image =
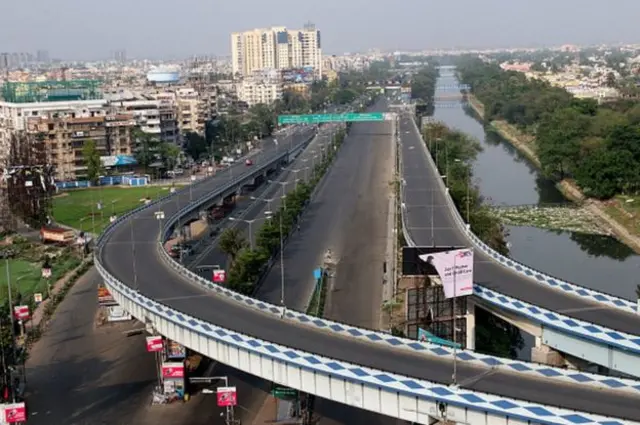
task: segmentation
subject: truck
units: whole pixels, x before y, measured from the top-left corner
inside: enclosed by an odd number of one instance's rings
[[[43,243],[51,242],[57,244],[70,244],[74,242],[76,237],[74,230],[58,227],[51,227],[43,226],[40,230],[40,238]]]
[[[236,202],[236,197],[235,196],[224,199],[222,205],[217,205],[212,208],[210,212],[210,217],[214,220],[221,220],[226,216],[235,208]]]

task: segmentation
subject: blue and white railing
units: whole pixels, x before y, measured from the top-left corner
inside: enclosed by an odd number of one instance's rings
[[[418,403],[413,409],[397,411],[398,417],[420,422],[431,409],[419,407],[423,400],[436,400],[462,407],[465,415],[481,412],[521,418],[541,423],[626,423],[588,415],[578,414],[551,407],[533,406],[529,403],[462,390],[454,391],[438,384],[412,380],[402,377],[394,383],[385,376],[393,379],[395,375],[372,371],[366,376],[359,372],[367,369],[285,348],[244,336],[249,355],[265,356],[265,351],[275,359],[279,359],[274,349],[279,349],[284,361],[290,362],[283,367],[305,367],[299,362],[307,362],[314,372],[330,374],[334,378],[343,376],[347,379],[362,385],[362,392],[370,384],[380,388],[380,382],[385,383],[384,388],[395,393],[401,388],[410,399],[408,406]],[[188,340],[187,333],[176,332],[175,325],[190,327],[201,337],[222,339],[223,334],[228,336],[230,346],[225,348],[238,348],[240,334],[219,328],[190,317],[144,297],[110,275],[100,263],[100,256],[106,239],[116,226],[138,212],[152,207],[163,200],[159,200],[122,216],[108,228],[99,239],[96,266],[121,305],[141,321],[147,318],[157,319],[156,327],[164,334],[195,350],[251,373],[256,371],[234,363],[235,357],[214,352],[209,353],[210,346],[201,342],[196,344]],[[458,360],[543,377],[605,388],[622,388],[630,393],[640,391],[635,381],[610,378],[485,356],[468,351],[458,351]],[[405,339],[396,338],[387,334],[357,328],[291,311],[287,311],[286,317],[297,322],[354,338],[398,348],[449,358],[453,355],[450,349]],[[281,315],[281,308],[235,293],[196,276],[178,265],[173,266],[191,280],[244,304],[275,315]],[[319,389],[312,391],[303,384],[297,385],[272,376],[258,375],[267,379],[325,397],[324,393]],[[373,410],[369,407],[355,404],[352,399],[337,401]],[[247,176],[236,178],[236,183]],[[382,407],[381,413],[388,414]]]
[[[566,293],[570,295],[579,297],[627,312],[634,313],[638,313],[638,307],[637,302],[588,288],[556,278],[527,266],[497,252],[488,246],[481,240],[468,228],[466,223],[460,214],[448,192],[445,183],[440,179],[440,185],[442,189],[446,194],[446,198],[455,220],[461,229],[479,250],[490,256],[493,260],[508,268],[514,272],[520,275],[533,280],[538,283]],[[414,129],[422,140],[422,136],[414,120],[412,119]],[[437,168],[430,154],[426,154],[432,167]],[[427,150],[426,145],[423,140],[423,147]],[[412,240],[408,237],[407,241]]]
[[[446,419],[457,422],[488,425],[509,418],[509,422],[521,424],[538,423],[548,425],[634,425],[639,422],[629,421],[589,414],[463,389],[459,389],[348,363],[285,347],[215,326],[151,300],[114,278],[97,261],[96,266],[117,302],[137,319],[150,321],[160,333],[204,355],[267,380],[338,402],[413,422],[428,424],[432,422],[431,417],[442,418],[438,404],[443,402]]]
[[[474,294],[489,303],[503,309],[515,312],[547,327],[557,329],[574,336],[596,342],[600,344],[625,350],[640,354],[640,336],[626,333],[603,327],[597,324],[572,318],[528,303],[522,300],[502,294],[488,288],[475,284]],[[611,302],[601,302],[629,313],[630,308],[620,306],[623,301],[631,305],[630,301],[621,299],[595,291],[564,282],[556,287],[548,283],[554,279],[529,268],[496,252],[481,241],[468,227],[459,213],[443,181],[439,179],[439,183],[447,201],[450,210],[458,227],[471,241],[476,248],[487,254],[496,261],[508,268],[523,276],[539,282],[545,281],[547,285],[553,287],[571,295],[583,296],[591,301],[598,301],[605,298]],[[403,234],[408,244],[415,247],[415,243],[407,229],[406,214],[402,210]],[[432,167],[437,167],[427,151],[427,157]],[[420,134],[414,121],[415,132]],[[401,194],[404,198],[404,186]],[[426,151],[426,144],[422,143]]]

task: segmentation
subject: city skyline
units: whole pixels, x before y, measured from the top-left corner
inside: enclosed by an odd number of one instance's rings
[[[613,0],[612,7],[603,9],[600,2],[567,0],[561,3],[544,0],[531,4],[510,4],[503,0],[491,0],[481,3],[463,0],[441,4],[432,4],[410,0],[406,7],[398,8],[385,2],[353,0],[329,0],[321,5],[299,3],[292,0],[277,0],[267,3],[250,0],[242,3],[207,4],[201,0],[186,0],[178,4],[186,18],[175,20],[176,7],[160,7],[163,1],[142,0],[134,3],[115,0],[102,10],[100,21],[82,18],[86,6],[78,0],[66,0],[53,6],[43,0],[34,0],[28,4],[13,2],[3,12],[5,19],[0,31],[0,50],[9,52],[47,50],[53,58],[65,60],[95,60],[109,58],[115,51],[126,50],[129,58],[178,59],[196,55],[230,56],[229,35],[234,32],[277,26],[297,28],[310,21],[323,30],[323,51],[327,54],[341,54],[347,52],[364,52],[371,49],[392,50],[410,50],[471,48],[545,47],[566,44],[634,43],[640,40],[640,29],[635,26],[634,17],[640,15],[640,4],[630,0]],[[274,11],[288,11],[280,18],[264,19]],[[30,16],[30,26],[22,25],[23,16]],[[44,13],[32,14],[33,8],[38,8]],[[119,22],[117,30],[112,22]]]

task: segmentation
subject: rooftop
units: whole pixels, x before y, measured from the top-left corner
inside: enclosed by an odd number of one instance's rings
[[[103,95],[100,89],[101,81],[97,80],[70,80],[68,81],[19,82],[6,82],[2,89],[2,97],[6,102],[17,103],[50,102],[60,101],[91,100],[102,99]]]

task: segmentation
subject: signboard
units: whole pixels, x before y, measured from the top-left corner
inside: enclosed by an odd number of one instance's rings
[[[220,407],[229,407],[237,405],[237,396],[236,387],[218,387],[217,390],[217,405]]]
[[[29,319],[30,316],[29,307],[28,305],[22,305],[18,306],[14,306],[14,317],[19,320],[24,320],[22,321]]]
[[[98,287],[98,304],[102,306],[108,306],[116,304],[116,303],[113,297],[105,286],[101,285],[99,286]]]
[[[41,272],[42,278],[47,279],[51,278],[52,272],[50,267],[43,267]]]
[[[338,122],[379,122],[391,119],[392,114],[384,113],[344,113],[340,114],[321,114],[299,115],[278,115],[278,125],[289,124],[312,124]]]
[[[454,250],[436,253],[420,255],[420,259],[425,262],[433,265],[437,271],[442,281],[445,297],[450,298],[471,295],[473,294],[473,250],[469,249]]]
[[[184,359],[186,356],[186,349],[183,345],[171,340],[167,340],[166,354],[168,359]]]
[[[13,423],[26,422],[27,419],[26,406],[24,402],[20,403],[7,404],[3,406],[3,423],[7,423],[9,424]]]
[[[162,376],[165,378],[184,378],[184,366],[182,362],[168,362],[162,364]]]
[[[146,338],[146,346],[147,352],[160,352],[163,350],[164,346],[163,340],[162,336],[149,336],[147,337]]]
[[[274,397],[282,399],[288,399],[297,397],[298,393],[298,391],[292,388],[276,386],[272,389],[271,393]]]
[[[216,283],[224,283],[226,280],[226,274],[225,270],[219,269],[215,270],[213,270],[213,282]]]
[[[34,302],[37,304],[41,303],[43,301],[43,297],[42,293],[35,293],[34,296]]]

